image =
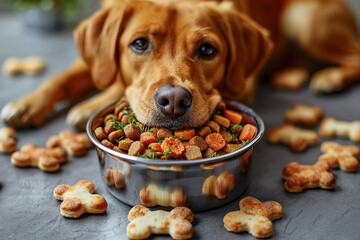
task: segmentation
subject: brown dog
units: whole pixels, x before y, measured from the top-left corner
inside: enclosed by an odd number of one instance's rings
[[[96,87],[107,90],[76,106],[68,113],[67,122],[75,127],[84,128],[86,121],[99,108],[125,95],[134,111],[139,121],[147,125],[175,129],[201,126],[209,119],[221,97],[251,103],[256,84],[255,77],[270,55],[273,45],[271,38],[275,43],[274,57],[279,56],[287,39],[291,39],[306,52],[315,58],[336,64],[337,67],[322,70],[313,81],[351,84],[360,78],[360,45],[353,19],[344,5],[339,0],[282,0],[232,1],[143,1],[109,0],[104,2],[104,8],[80,24],[74,33],[81,59],[77,61],[66,71],[48,81],[33,93],[21,99],[6,105],[2,111],[2,117],[8,124],[23,127],[42,124],[57,102],[64,99],[75,99]]]

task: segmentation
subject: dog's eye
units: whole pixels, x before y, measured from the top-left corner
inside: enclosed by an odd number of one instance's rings
[[[136,39],[131,45],[132,50],[136,52],[137,53],[145,53],[149,52],[151,48],[151,44],[149,42],[146,38],[138,38],[140,39]]]
[[[210,44],[206,43],[200,46],[198,50],[198,54],[200,58],[206,58],[204,59],[212,58],[216,55],[217,51],[215,47]]]

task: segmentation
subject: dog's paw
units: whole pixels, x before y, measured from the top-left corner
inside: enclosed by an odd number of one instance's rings
[[[32,126],[39,126],[43,123],[49,112],[49,108],[41,104],[38,101],[25,98],[6,104],[1,111],[1,119],[9,125],[19,128],[26,128]]]
[[[81,107],[76,107],[76,106],[72,108],[67,115],[66,122],[68,124],[80,130],[84,130],[86,127],[87,122],[91,116],[92,115],[96,112],[90,109],[86,109]]]
[[[328,93],[337,92],[345,89],[346,87],[346,81],[345,77],[344,72],[340,67],[330,67],[317,72],[313,75],[310,86],[311,90],[315,92],[316,93]]]

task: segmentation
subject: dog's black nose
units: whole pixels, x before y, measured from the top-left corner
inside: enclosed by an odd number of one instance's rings
[[[174,87],[170,85],[166,85],[162,87],[154,94],[155,104],[162,112],[164,114],[170,117],[175,118],[185,114],[187,110],[191,107],[192,103],[192,96],[190,92],[186,88],[179,86]]]

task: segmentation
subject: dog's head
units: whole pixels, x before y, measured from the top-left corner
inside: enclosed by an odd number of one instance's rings
[[[132,1],[122,6],[104,9],[82,23],[75,31],[75,38],[81,56],[89,66],[95,85],[101,89],[108,87],[116,80],[121,81],[126,89],[125,94],[139,121],[149,126],[163,127],[175,129],[198,127],[208,121],[221,97],[239,100],[246,94],[245,86],[247,81],[253,77],[268,57],[272,46],[271,40],[266,31],[246,16],[237,11],[227,3],[188,1]]]

